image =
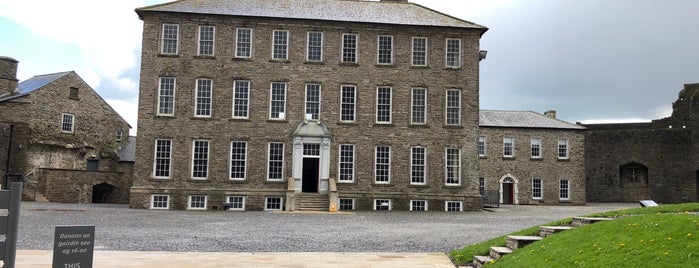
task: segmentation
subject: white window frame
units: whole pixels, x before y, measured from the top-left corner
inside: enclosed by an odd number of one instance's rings
[[[355,210],[355,199],[353,198],[339,198],[338,202],[338,210],[345,211],[351,210]],[[343,201],[350,201],[351,209],[343,209],[342,207],[347,204],[343,204]]]
[[[194,116],[197,117],[211,117],[213,108],[213,79],[203,78],[196,79],[195,93]]]
[[[340,122],[355,122],[356,118],[356,111],[357,93],[357,89],[356,85],[342,85],[341,88],[340,101],[341,105],[341,109]],[[349,102],[350,96],[346,94],[346,90],[349,91],[351,90],[351,102]],[[345,111],[349,110],[351,107],[351,115],[345,113]],[[346,116],[351,116],[351,119],[347,119]]]
[[[392,200],[390,199],[374,199],[373,202],[373,210],[378,211],[378,210],[385,211],[391,211],[392,209]],[[383,206],[387,206],[387,209],[379,209],[379,207],[385,207]]]
[[[374,163],[374,184],[391,184],[391,166],[392,150],[390,146],[375,146]],[[382,156],[379,156],[379,148],[387,149],[387,155],[386,157]],[[379,174],[379,170],[384,170],[384,167],[386,172],[386,180],[379,181],[379,177],[384,177],[384,174]],[[382,154],[386,153],[386,152],[381,152]],[[378,168],[381,167],[381,169]]]
[[[393,65],[394,59],[394,43],[393,36],[391,35],[379,35],[377,38],[377,64],[380,65]],[[390,47],[388,48],[383,48],[382,45],[382,41],[390,41]],[[388,62],[385,62],[385,57],[388,57]],[[385,38],[389,38],[386,40],[381,40]],[[386,52],[388,52],[388,55],[386,55]]]
[[[205,180],[208,178],[210,162],[210,140],[193,140],[192,144],[192,148],[191,177],[194,180]],[[197,151],[198,143],[204,144],[206,145],[203,151],[198,154]],[[197,166],[204,165],[204,170],[197,170]],[[197,176],[197,172],[204,172],[203,176]],[[197,164],[197,161],[202,161],[201,163]]]
[[[478,156],[481,157],[485,157],[487,154],[487,137],[485,136],[479,136],[478,141],[479,142],[478,146]]]
[[[515,155],[515,138],[511,137],[504,137],[503,140],[503,157],[509,158],[513,158]],[[508,147],[509,149],[509,154],[507,153],[508,151]],[[509,148],[508,146],[508,140],[509,141]]]
[[[151,193],[150,204],[150,209],[161,210],[167,210],[169,209],[170,199],[170,195],[152,194]],[[157,206],[156,205],[155,207],[156,197],[161,197],[166,199],[163,202],[162,200],[158,201],[160,203],[165,202],[165,207]]]
[[[245,211],[245,196],[226,196],[226,203],[235,204],[236,204],[240,203],[241,207],[231,207],[227,210],[232,211]],[[235,197],[236,198],[240,198],[241,200],[241,202],[234,202]]]
[[[175,104],[176,82],[176,77],[159,77],[158,85],[158,92],[157,115],[160,116],[174,116],[175,110]],[[171,81],[171,87],[169,86]],[[171,94],[164,94],[169,93]]]
[[[414,36],[416,37],[412,37],[412,53],[411,62],[412,66],[419,66],[421,67],[428,66],[428,59],[427,55],[428,49],[428,38],[426,37]],[[417,49],[420,48],[416,46],[416,41],[418,41],[419,40],[423,40],[424,42],[424,47],[421,48],[424,50],[420,51]],[[416,63],[416,60],[420,60],[421,59],[416,59],[416,54],[418,57],[422,57],[422,64],[419,62]]]
[[[122,141],[123,139],[123,131],[119,130],[121,131],[117,131],[117,141]]]
[[[247,162],[248,156],[247,158],[248,149],[247,142],[243,141],[233,141],[230,143],[230,147],[229,178],[231,180],[242,181],[246,179],[247,175]],[[233,177],[234,168],[243,168],[242,169],[243,177]],[[241,144],[244,146],[242,155],[238,154],[238,152],[234,150],[234,144]],[[234,167],[234,161],[238,162],[242,161],[242,167],[237,165]],[[238,156],[238,157],[234,159],[234,156]]]
[[[565,201],[570,200],[571,193],[570,192],[570,184],[571,180],[569,179],[561,179],[559,182],[559,199]]]
[[[544,187],[542,179],[532,179],[532,199],[536,200],[540,200],[543,199],[543,187]],[[538,181],[538,186],[537,184]],[[538,196],[537,194],[538,192]]]
[[[286,105],[287,91],[288,85],[284,82],[272,82],[270,86],[270,99],[269,97],[270,102],[269,119],[272,120],[286,120]],[[282,94],[275,94],[275,85],[283,85]],[[280,111],[274,111],[274,107],[282,109]],[[274,98],[279,95],[283,98],[279,99]],[[278,102],[282,104],[281,106],[278,106]]]
[[[393,94],[392,87],[386,86],[378,86],[376,92],[376,124],[392,124],[392,104]],[[386,104],[381,102],[385,98],[381,98],[382,92],[384,90],[388,90],[388,103]],[[380,113],[385,112],[387,113],[387,121],[385,117]]]
[[[172,154],[173,144],[171,139],[156,139],[154,145],[153,172],[152,176],[156,179],[169,179],[172,174]],[[165,176],[158,176],[159,171],[158,169],[159,165],[159,161],[167,161],[162,165],[167,165],[167,170],[161,170],[168,174]],[[167,142],[167,152],[163,151],[159,151],[160,145],[159,147],[159,142]],[[165,144],[161,145],[165,147]],[[167,155],[164,154],[167,153]]]
[[[355,183],[355,160],[356,156],[355,151],[355,144],[340,144],[338,150],[339,154],[338,159],[338,183]],[[345,152],[351,153],[351,156],[345,156]],[[347,157],[351,157],[351,161],[347,161]],[[346,171],[350,171],[348,175]],[[350,148],[352,150],[346,150]],[[349,177],[349,179],[346,178]]]
[[[462,212],[463,210],[463,202],[461,201],[445,201],[445,211],[448,212]],[[458,210],[450,210],[450,205],[452,205],[453,204],[458,204]]]
[[[531,138],[530,143],[530,157],[536,159],[542,158],[542,151],[543,153],[542,146],[542,139],[540,138]],[[537,154],[534,153],[536,152]]]
[[[268,181],[282,181],[284,178],[284,172],[285,144],[281,142],[270,142],[269,144],[268,142],[267,157],[267,174],[266,176]],[[273,143],[275,145],[281,145],[281,160],[273,160],[271,157],[271,152]],[[280,178],[272,178],[269,176],[273,173],[272,172],[273,163],[280,163]]]
[[[207,210],[208,204],[208,196],[206,195],[188,195],[187,211],[188,210]],[[203,197],[204,198],[203,203],[203,207],[196,207],[192,206],[195,201],[196,200],[192,200],[196,197],[197,198]],[[198,200],[195,202],[199,203],[200,201]]]
[[[426,147],[420,146],[411,147],[410,154],[410,185],[426,185],[428,176],[427,163],[427,151]],[[419,157],[416,160],[416,154],[422,156],[421,160]],[[423,152],[418,152],[421,150]]]
[[[558,139],[557,153],[558,159],[569,159],[570,157],[570,151],[569,140],[564,138],[560,138],[562,139]]]
[[[200,25],[198,31],[198,44],[197,55],[204,56],[214,56],[215,54],[215,48],[216,30],[215,26],[211,25]],[[211,40],[203,40],[202,37],[202,30],[206,28],[211,28],[212,32],[211,33]],[[210,41],[211,48],[211,52],[210,54],[206,53],[202,53],[202,48],[207,47]]]
[[[350,33],[343,33],[341,42],[342,46],[342,50],[340,52],[341,63],[358,63],[359,59],[359,35]],[[347,46],[350,44],[345,42],[349,36],[354,36],[354,41],[351,45],[354,47]],[[347,60],[352,57],[355,60]]]
[[[61,132],[64,133],[74,133],[75,125],[75,116],[74,114],[66,113],[62,113],[61,120]]]
[[[311,115],[311,118],[304,118],[310,120],[320,120],[322,101],[322,87],[320,84],[310,83],[306,84],[305,97],[305,116]],[[315,92],[318,95],[311,94]]]
[[[417,88],[412,88],[411,95],[411,124],[418,125],[427,125],[427,102],[428,104],[427,95],[427,89],[423,88],[415,87]],[[415,98],[421,94],[423,99]],[[422,117],[420,122],[419,117]]]
[[[232,118],[241,119],[249,119],[250,94],[250,81],[246,80],[235,80],[233,90],[232,113]]]
[[[252,58],[253,54],[253,29],[251,28],[246,28],[242,27],[240,28],[236,28],[236,58]],[[246,42],[241,41],[241,34],[247,34],[242,32],[243,31],[249,31],[249,40]],[[249,55],[244,55],[243,53],[247,53]],[[243,46],[247,44],[247,48]]]
[[[306,60],[310,62],[323,62],[324,58],[323,56],[324,36],[323,32],[317,31],[309,31],[307,34],[307,44],[306,49],[307,51],[306,56]],[[319,45],[315,44],[312,45],[312,43],[311,36],[314,34],[319,34],[320,39],[320,43]],[[312,49],[317,49],[319,53],[319,58],[317,59],[313,58],[313,60],[311,57]]]
[[[461,186],[461,148],[447,147],[445,150],[445,185],[450,186]],[[450,159],[450,155],[455,155],[458,159]],[[450,168],[456,170],[451,172],[450,173]],[[455,150],[456,154],[453,154],[452,150]],[[455,180],[457,182],[452,182]]]
[[[426,200],[410,200],[410,211],[428,211],[428,201]],[[416,202],[422,202],[422,206],[424,207],[424,210],[416,210]]]
[[[461,66],[461,39],[459,38],[447,38],[445,44],[445,67],[450,68],[460,68]],[[450,51],[450,41],[457,41],[458,45],[458,51]],[[449,61],[451,60],[455,60],[455,62],[453,63]]]
[[[279,211],[283,210],[284,202],[284,198],[279,196],[267,196],[269,197],[265,197],[265,211]],[[277,199],[278,197],[279,201],[279,208],[270,208],[268,207],[272,204],[270,202],[272,198]]]
[[[461,125],[461,91],[457,89],[448,89],[445,93],[445,125],[456,126]],[[450,95],[450,93],[456,93],[457,96]],[[456,103],[452,98],[456,97]],[[456,118],[452,118],[455,114]]]
[[[486,187],[486,181],[485,177],[479,177],[479,182],[478,187],[479,185],[479,191],[481,195],[485,195],[486,193],[487,188]]]
[[[160,53],[162,54],[173,55],[177,55],[179,51],[179,37],[180,33],[179,28],[179,24],[165,23],[163,23],[161,33],[161,46]],[[173,38],[166,38],[165,34],[167,25],[168,26],[174,26],[176,31],[176,35],[173,40]],[[166,51],[166,45],[167,41],[173,41],[174,39],[174,52]]]
[[[271,58],[274,60],[288,60],[289,56],[289,30],[273,30],[272,35],[272,49],[271,54],[272,52]],[[285,33],[285,39],[277,39],[277,33]],[[281,54],[283,50],[284,57],[277,57],[277,51],[278,49]],[[284,41],[282,42],[279,41]]]

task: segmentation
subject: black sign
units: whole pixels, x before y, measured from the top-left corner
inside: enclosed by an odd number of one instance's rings
[[[55,232],[53,258],[53,268],[92,268],[93,262],[95,226],[55,226]]]

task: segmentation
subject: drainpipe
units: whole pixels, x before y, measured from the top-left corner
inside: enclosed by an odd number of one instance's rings
[[[5,171],[5,175],[3,179],[2,189],[9,189],[8,186],[8,175],[10,172],[9,167],[10,169],[12,147],[13,127],[15,126],[11,125],[10,126],[10,132],[8,144],[8,149],[6,163]]]

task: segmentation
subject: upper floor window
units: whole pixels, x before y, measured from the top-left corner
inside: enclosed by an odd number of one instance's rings
[[[542,197],[542,180],[540,179],[533,179],[532,182],[532,198],[535,199],[541,199]]]
[[[273,53],[272,58],[278,60],[284,60],[288,59],[288,54],[289,32],[286,30],[273,30]]]
[[[561,179],[563,180],[560,180],[559,194],[559,198],[562,200],[569,200],[570,198],[570,180],[566,179]]]
[[[426,89],[422,88],[412,88],[412,97],[411,120],[411,124],[426,124],[426,107],[427,103],[426,98]]]
[[[205,55],[210,56],[214,55],[215,31],[215,26],[199,26],[199,38],[198,55]]]
[[[378,87],[377,90],[376,116],[376,123],[391,123],[391,119],[392,89],[391,87]]]
[[[445,125],[460,125],[460,103],[461,105],[460,90],[446,90],[446,108]]]
[[[427,66],[427,37],[413,37],[412,41],[412,66]]]
[[[232,117],[235,118],[244,118],[242,119],[248,118],[249,109],[250,85],[249,81],[236,80],[234,82],[233,105]]]
[[[193,140],[192,159],[192,179],[206,179],[208,175],[209,157],[209,140]]]
[[[479,191],[481,195],[485,195],[486,193],[486,179],[484,177],[480,177],[479,180]]]
[[[268,177],[267,175],[268,180],[283,180],[284,155],[284,143],[272,142],[274,143],[269,143],[268,160]]]
[[[170,116],[174,115],[174,106],[176,83],[176,79],[173,77],[161,77],[159,80],[158,105],[158,116]]]
[[[286,83],[278,82],[274,82],[271,84],[270,101],[270,119],[274,119],[283,120],[285,119],[285,111],[286,89]]]
[[[69,90],[69,98],[74,99],[79,99],[79,88],[74,87],[70,87]]]
[[[195,116],[204,117],[210,117],[212,109],[212,79],[196,79],[196,89],[195,112]]]
[[[247,143],[242,141],[231,141],[230,178],[232,180],[244,180],[246,177],[246,170],[247,148]]]
[[[487,145],[485,136],[479,136],[478,141],[478,156],[483,157],[487,156],[486,155],[486,147]]]
[[[355,159],[354,145],[350,144],[341,144],[339,149],[339,175],[338,182],[354,182],[354,157]]]
[[[163,24],[162,37],[162,43],[161,54],[177,54],[178,52],[179,24]]]
[[[307,119],[312,120],[319,120],[320,108],[321,102],[320,104],[321,94],[321,86],[318,84],[306,84],[306,113]]]
[[[355,120],[356,90],[356,86],[352,85],[341,85],[341,122],[354,122]]]
[[[558,142],[558,158],[561,159],[568,159],[569,157],[569,152],[568,139],[559,139]]]
[[[357,63],[358,59],[357,60],[358,38],[358,34],[342,34],[342,63]]]
[[[446,44],[446,67],[457,68],[461,66],[461,39],[456,39],[448,38]]]
[[[377,146],[375,150],[375,183],[380,184],[386,184],[390,183],[390,179],[391,149],[389,146]]]
[[[319,62],[323,60],[322,56],[323,54],[323,32],[308,32],[307,55],[307,61],[312,61]]]
[[[503,137],[503,156],[506,157],[513,157],[514,155],[514,138],[509,137],[505,137],[504,139]]]
[[[426,147],[411,147],[411,184],[415,184],[422,185],[426,184],[426,177],[427,173],[426,166]]]
[[[252,58],[252,40],[253,30],[250,28],[236,28],[236,58]]]
[[[460,163],[461,165],[460,156],[460,148],[446,148],[445,157],[445,181],[446,185],[460,185]]]
[[[153,176],[156,178],[170,178],[171,162],[172,140],[166,139],[157,139],[155,143],[155,154],[153,168],[154,172]]]
[[[378,64],[384,65],[388,65],[393,64],[393,36],[385,35],[379,35],[378,38],[378,51],[377,56]]]
[[[534,158],[541,158],[541,139],[537,138],[532,138],[531,141],[531,157]]]
[[[73,133],[74,131],[74,121],[75,117],[73,114],[63,113],[62,116],[61,132],[66,133]]]

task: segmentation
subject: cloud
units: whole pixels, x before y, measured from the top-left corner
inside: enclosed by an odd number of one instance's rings
[[[130,124],[132,128],[129,135],[136,136],[137,124],[138,101],[135,97],[134,99],[125,100],[117,99],[107,99],[106,102]]]

